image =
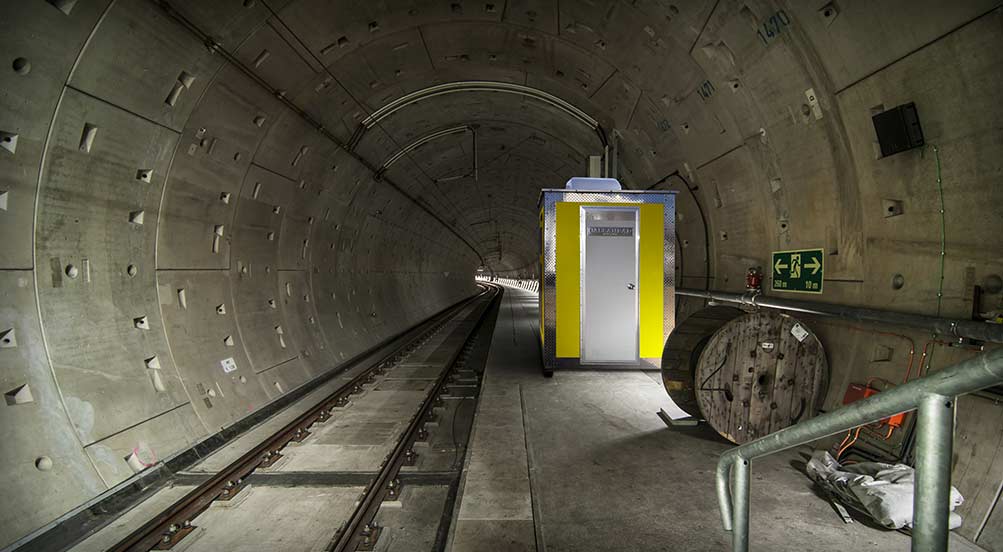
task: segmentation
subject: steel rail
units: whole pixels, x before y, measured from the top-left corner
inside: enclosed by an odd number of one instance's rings
[[[422,428],[428,419],[458,360],[487,317],[493,303],[501,298],[502,293],[500,286],[487,284],[493,288],[495,295],[491,300],[478,307],[480,312],[476,313],[477,321],[464,338],[463,343],[450,356],[437,380],[435,385],[426,397],[417,413],[413,417],[391,453],[387,456],[376,478],[367,486],[362,499],[353,514],[328,548],[332,552],[345,552],[371,548],[375,543],[374,533],[380,531],[373,522],[376,513],[387,494],[393,489],[399,493],[399,485],[390,486],[389,483],[394,482],[399,471],[406,462]]]
[[[369,382],[416,343],[420,342],[464,308],[494,291],[486,287],[482,292],[448,309],[414,328],[415,337],[407,340],[348,382],[274,433],[171,505],[110,548],[114,552],[147,552],[154,549],[170,549],[196,528],[191,522],[216,500],[229,500],[240,491],[247,476],[259,467],[267,467],[281,456],[279,451],[292,441],[301,440],[309,434],[308,428],[315,423],[329,418],[331,409],[347,401],[347,396],[361,391],[362,385]]]
[[[751,460],[801,445],[903,412],[918,409],[916,428],[916,475],[914,481],[912,551],[947,550],[954,405],[956,396],[1003,383],[1003,348],[998,348],[833,411],[786,428],[729,450],[722,454],[717,465],[716,486],[723,526],[733,534],[733,551],[747,551],[749,546],[749,493]]]
[[[676,295],[701,298],[709,300],[802,313],[818,316],[831,317],[862,322],[887,324],[922,329],[938,334],[998,343],[1003,343],[1003,325],[969,320],[950,319],[932,316],[881,310],[870,308],[782,298],[766,296],[758,293],[742,293],[676,288]]]

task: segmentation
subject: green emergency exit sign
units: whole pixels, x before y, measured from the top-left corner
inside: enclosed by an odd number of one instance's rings
[[[772,252],[772,289],[776,291],[820,294],[823,290],[824,260],[824,249],[812,249]]]

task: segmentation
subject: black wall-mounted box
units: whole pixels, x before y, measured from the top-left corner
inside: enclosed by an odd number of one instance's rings
[[[872,116],[872,121],[879,141],[882,157],[887,156],[924,145],[924,139],[917,111],[914,103],[910,102],[885,111]]]

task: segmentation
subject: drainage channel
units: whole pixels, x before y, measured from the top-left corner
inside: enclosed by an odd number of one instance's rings
[[[134,519],[105,528],[120,535],[134,527],[125,537],[86,539],[73,549],[131,551],[168,550],[187,551],[238,549],[256,550],[440,550],[444,545],[481,382],[481,375],[501,292],[496,286],[486,286],[482,294],[434,322],[416,338],[355,377],[233,461],[224,462],[212,456],[176,476],[157,507],[141,505],[126,514]]]

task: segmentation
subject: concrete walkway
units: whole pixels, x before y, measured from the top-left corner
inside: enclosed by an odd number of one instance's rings
[[[683,430],[667,428],[655,413],[669,403],[658,373],[635,371],[610,372],[560,371],[547,380],[540,373],[537,297],[521,289],[507,288],[496,326],[450,542],[452,552],[521,550],[558,551],[613,550],[729,550],[730,535],[721,529],[714,490],[714,468],[719,454],[731,446],[706,426]],[[861,522],[845,525],[828,504],[814,493],[810,480],[798,469],[804,460],[796,452],[755,461],[753,468],[752,550],[779,551],[826,551],[909,550],[909,538],[904,534],[872,528]]]

